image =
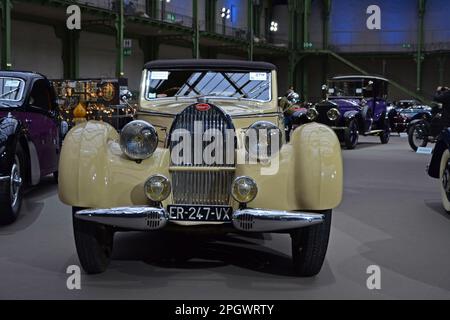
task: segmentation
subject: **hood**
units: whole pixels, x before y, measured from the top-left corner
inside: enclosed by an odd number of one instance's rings
[[[207,102],[218,107],[231,117],[236,116],[277,112],[277,107],[273,107],[271,103],[266,102],[262,102],[239,100],[221,100],[209,99]],[[171,100],[166,102],[158,102],[158,104],[145,104],[140,106],[139,111],[146,112],[156,112],[175,116],[183,111],[187,107],[198,102],[192,100],[184,101],[175,101]]]
[[[355,110],[359,110],[361,101],[358,99],[332,99],[323,102],[320,104],[327,103],[331,105],[332,105],[336,108],[342,113],[349,111]]]

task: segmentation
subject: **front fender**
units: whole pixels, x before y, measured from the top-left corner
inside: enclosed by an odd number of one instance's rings
[[[91,121],[74,127],[66,136],[61,153],[59,167],[59,197],[63,203],[73,206],[91,208],[106,208],[120,206],[145,204],[147,202],[144,192],[144,183],[150,175],[159,173],[168,176],[169,160],[168,150],[158,148],[151,157],[139,163],[128,159],[122,152],[119,145],[119,134],[111,125],[101,122]]]
[[[423,123],[426,127],[427,129],[429,126],[429,122],[423,119],[417,119],[410,121],[407,126],[407,130],[414,125],[421,123]]]
[[[274,169],[271,175],[262,171],[263,166],[249,164],[237,166],[236,176],[246,175],[252,177],[258,185],[258,193],[254,201],[250,202],[248,207],[290,211],[303,210],[323,210],[335,208],[339,205],[342,199],[343,187],[343,167],[340,143],[336,135],[332,129],[324,125],[316,123],[311,123],[299,127],[292,132],[290,143],[283,145],[278,158],[278,166],[273,165]]]

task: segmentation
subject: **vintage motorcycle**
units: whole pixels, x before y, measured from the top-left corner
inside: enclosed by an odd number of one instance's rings
[[[428,143],[434,143],[437,141],[439,134],[443,131],[444,127],[441,120],[442,114],[442,110],[440,105],[436,104],[432,106],[431,117],[425,117],[411,121],[408,126],[407,130],[408,134],[408,141],[411,148],[415,151],[420,147],[426,147]]]

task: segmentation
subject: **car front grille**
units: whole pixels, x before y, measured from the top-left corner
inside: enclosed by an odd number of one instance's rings
[[[235,173],[235,160],[234,156],[235,140],[234,138],[230,140],[223,139],[222,149],[224,160],[226,160],[227,149],[233,150],[231,158],[227,161],[221,161],[207,164],[202,156],[196,163],[194,160],[194,123],[201,123],[203,128],[203,132],[209,129],[215,129],[221,132],[223,137],[226,137],[226,130],[234,130],[231,119],[220,109],[212,105],[210,109],[206,111],[200,111],[196,109],[196,104],[188,107],[176,117],[171,129],[171,138],[174,130],[181,129],[187,130],[191,135],[190,162],[175,163],[171,162],[171,171],[173,195],[173,204],[213,205],[228,205],[230,201],[230,196],[231,186]],[[171,154],[178,141],[174,142],[170,138],[169,143]],[[209,142],[202,142],[202,150],[211,143]]]

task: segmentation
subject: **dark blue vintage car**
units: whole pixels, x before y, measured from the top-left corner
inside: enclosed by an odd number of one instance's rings
[[[399,133],[407,131],[410,126],[418,121],[423,120],[430,120],[432,117],[432,109],[430,106],[422,104],[416,100],[399,100],[395,105],[395,107],[388,111],[388,115],[391,131]]]
[[[387,116],[387,108],[388,80],[380,77],[370,76],[350,75],[352,76],[341,76],[332,78],[323,88],[326,92],[326,100],[319,103],[305,112],[299,112],[295,114],[295,123],[303,123],[302,119],[306,119],[306,121],[314,121],[325,124],[333,128],[347,149],[354,149],[358,142],[359,135],[375,135],[380,137],[381,143],[385,144],[388,143],[390,136],[390,128]]]
[[[62,127],[57,113],[55,92],[52,85],[46,77],[38,73],[26,72],[0,71],[0,225],[12,223],[17,218],[21,205],[23,187],[37,185],[43,176],[53,174],[57,177],[59,155],[61,146],[61,137],[65,133]]]

